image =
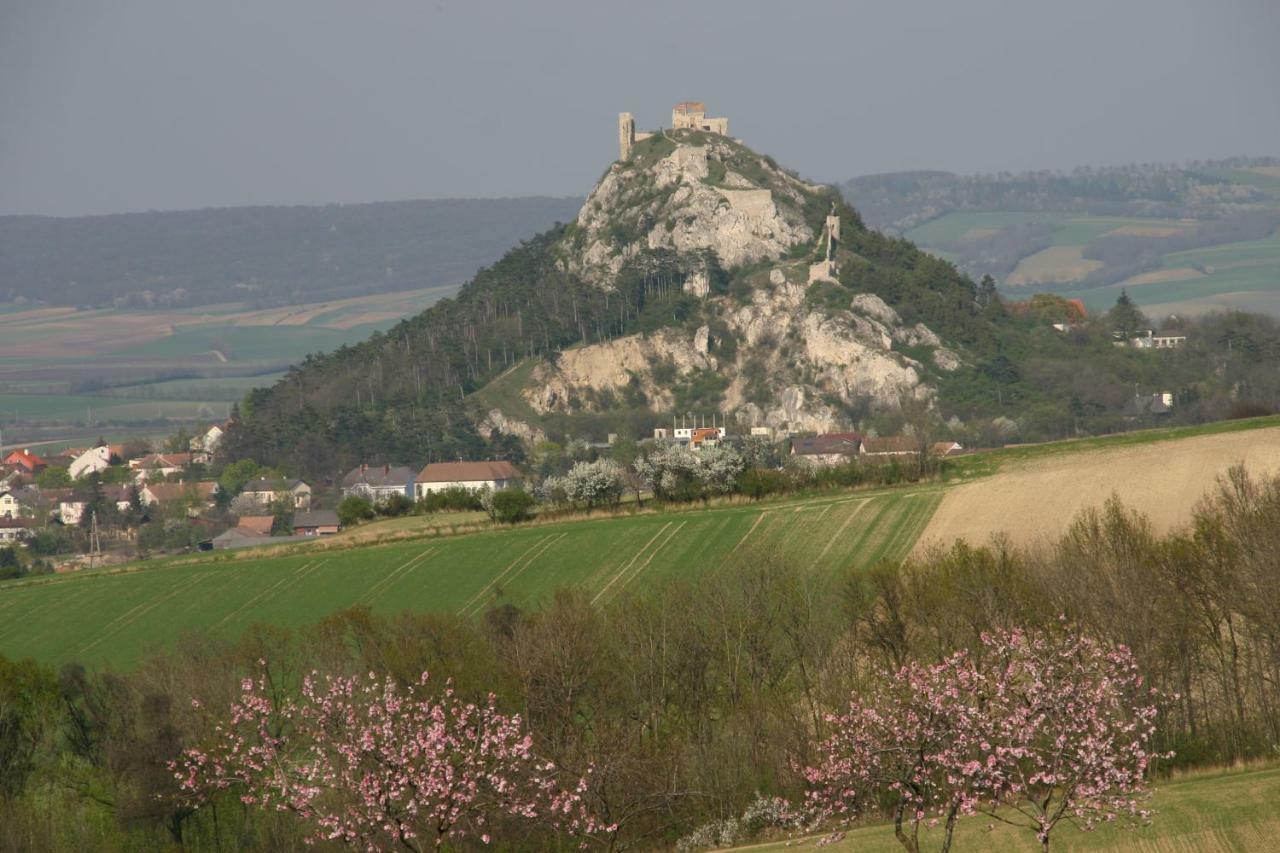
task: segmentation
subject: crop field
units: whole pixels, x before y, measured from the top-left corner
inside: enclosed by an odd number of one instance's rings
[[[1149,826],[1106,825],[1087,833],[1063,823],[1052,836],[1053,849],[1134,851],[1138,853],[1173,853],[1182,851],[1206,853],[1273,849],[1280,823],[1274,803],[1280,795],[1280,768],[1198,775],[1155,784],[1151,805],[1157,812]],[[984,850],[1035,851],[1041,848],[1031,831],[998,823],[979,815],[958,822],[952,849],[958,851]],[[855,829],[840,841],[820,849],[874,853],[894,853],[903,849],[894,837],[891,825],[878,825]],[[758,852],[817,847],[818,838],[751,847]],[[923,833],[921,849],[935,849],[940,841],[935,832]]]
[[[90,572],[0,585],[0,652],[12,657],[30,656],[53,663],[75,660],[123,667],[192,629],[233,637],[257,621],[288,626],[308,624],[342,608],[363,604],[380,613],[414,610],[476,615],[497,603],[535,604],[562,586],[580,587],[601,607],[648,585],[679,576],[712,575],[733,561],[743,547],[772,550],[821,577],[903,556],[910,550],[937,505],[939,489],[922,487],[761,505],[729,507],[541,525],[377,547],[326,549],[244,559],[219,555],[201,563],[140,565],[124,572]]]
[[[1188,433],[1158,440],[1159,432],[1140,443],[1103,445],[1091,452],[1052,453],[1053,445],[1027,449],[1022,458],[1011,456],[992,474],[949,488],[919,542],[919,548],[963,538],[974,543],[985,543],[993,534],[1004,533],[1015,543],[1026,544],[1060,535],[1081,511],[1096,506],[1113,495],[1148,517],[1157,529],[1164,532],[1189,522],[1196,503],[1216,486],[1216,481],[1232,464],[1241,463],[1253,474],[1280,474],[1280,428],[1273,417],[1257,421],[1259,428],[1203,434]]]
[[[286,367],[308,355],[353,344],[457,291],[455,285],[276,308],[254,309],[241,305],[218,305],[189,309],[155,310],[44,308],[0,304],[0,427],[9,437],[30,440],[41,436],[31,425],[71,423],[99,426],[144,421],[160,422],[224,417],[229,404],[254,388],[274,381]]]

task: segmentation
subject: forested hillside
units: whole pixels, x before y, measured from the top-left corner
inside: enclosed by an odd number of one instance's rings
[[[536,197],[505,199],[452,199],[306,207],[251,207],[62,218],[27,216],[0,216],[0,301],[18,301],[61,306],[168,308],[236,302],[259,308],[458,283],[495,259],[517,241],[575,215],[580,199]]]

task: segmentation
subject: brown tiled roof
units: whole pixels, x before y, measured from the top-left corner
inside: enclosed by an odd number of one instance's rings
[[[193,488],[199,498],[208,499],[213,495],[217,483],[210,481],[202,481],[191,483],[157,483],[145,487],[157,501],[166,502],[179,499],[185,497],[189,489]]]
[[[510,462],[504,461],[490,460],[486,461],[452,462],[433,463],[424,467],[417,477],[417,482],[426,483],[480,481],[520,479],[520,473]]]

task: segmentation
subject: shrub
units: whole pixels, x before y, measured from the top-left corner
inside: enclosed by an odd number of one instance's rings
[[[357,495],[349,495],[339,503],[336,510],[340,523],[344,526],[354,525],[364,520],[372,519],[375,515],[373,506],[367,498]]]
[[[493,493],[490,500],[491,506],[490,514],[495,521],[514,524],[530,517],[530,511],[535,503],[535,499],[521,488],[507,488]]]

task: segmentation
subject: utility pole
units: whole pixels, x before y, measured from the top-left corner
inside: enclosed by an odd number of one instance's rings
[[[90,538],[89,567],[93,568],[97,567],[98,562],[101,558],[101,553],[100,536],[96,508],[91,513]]]

